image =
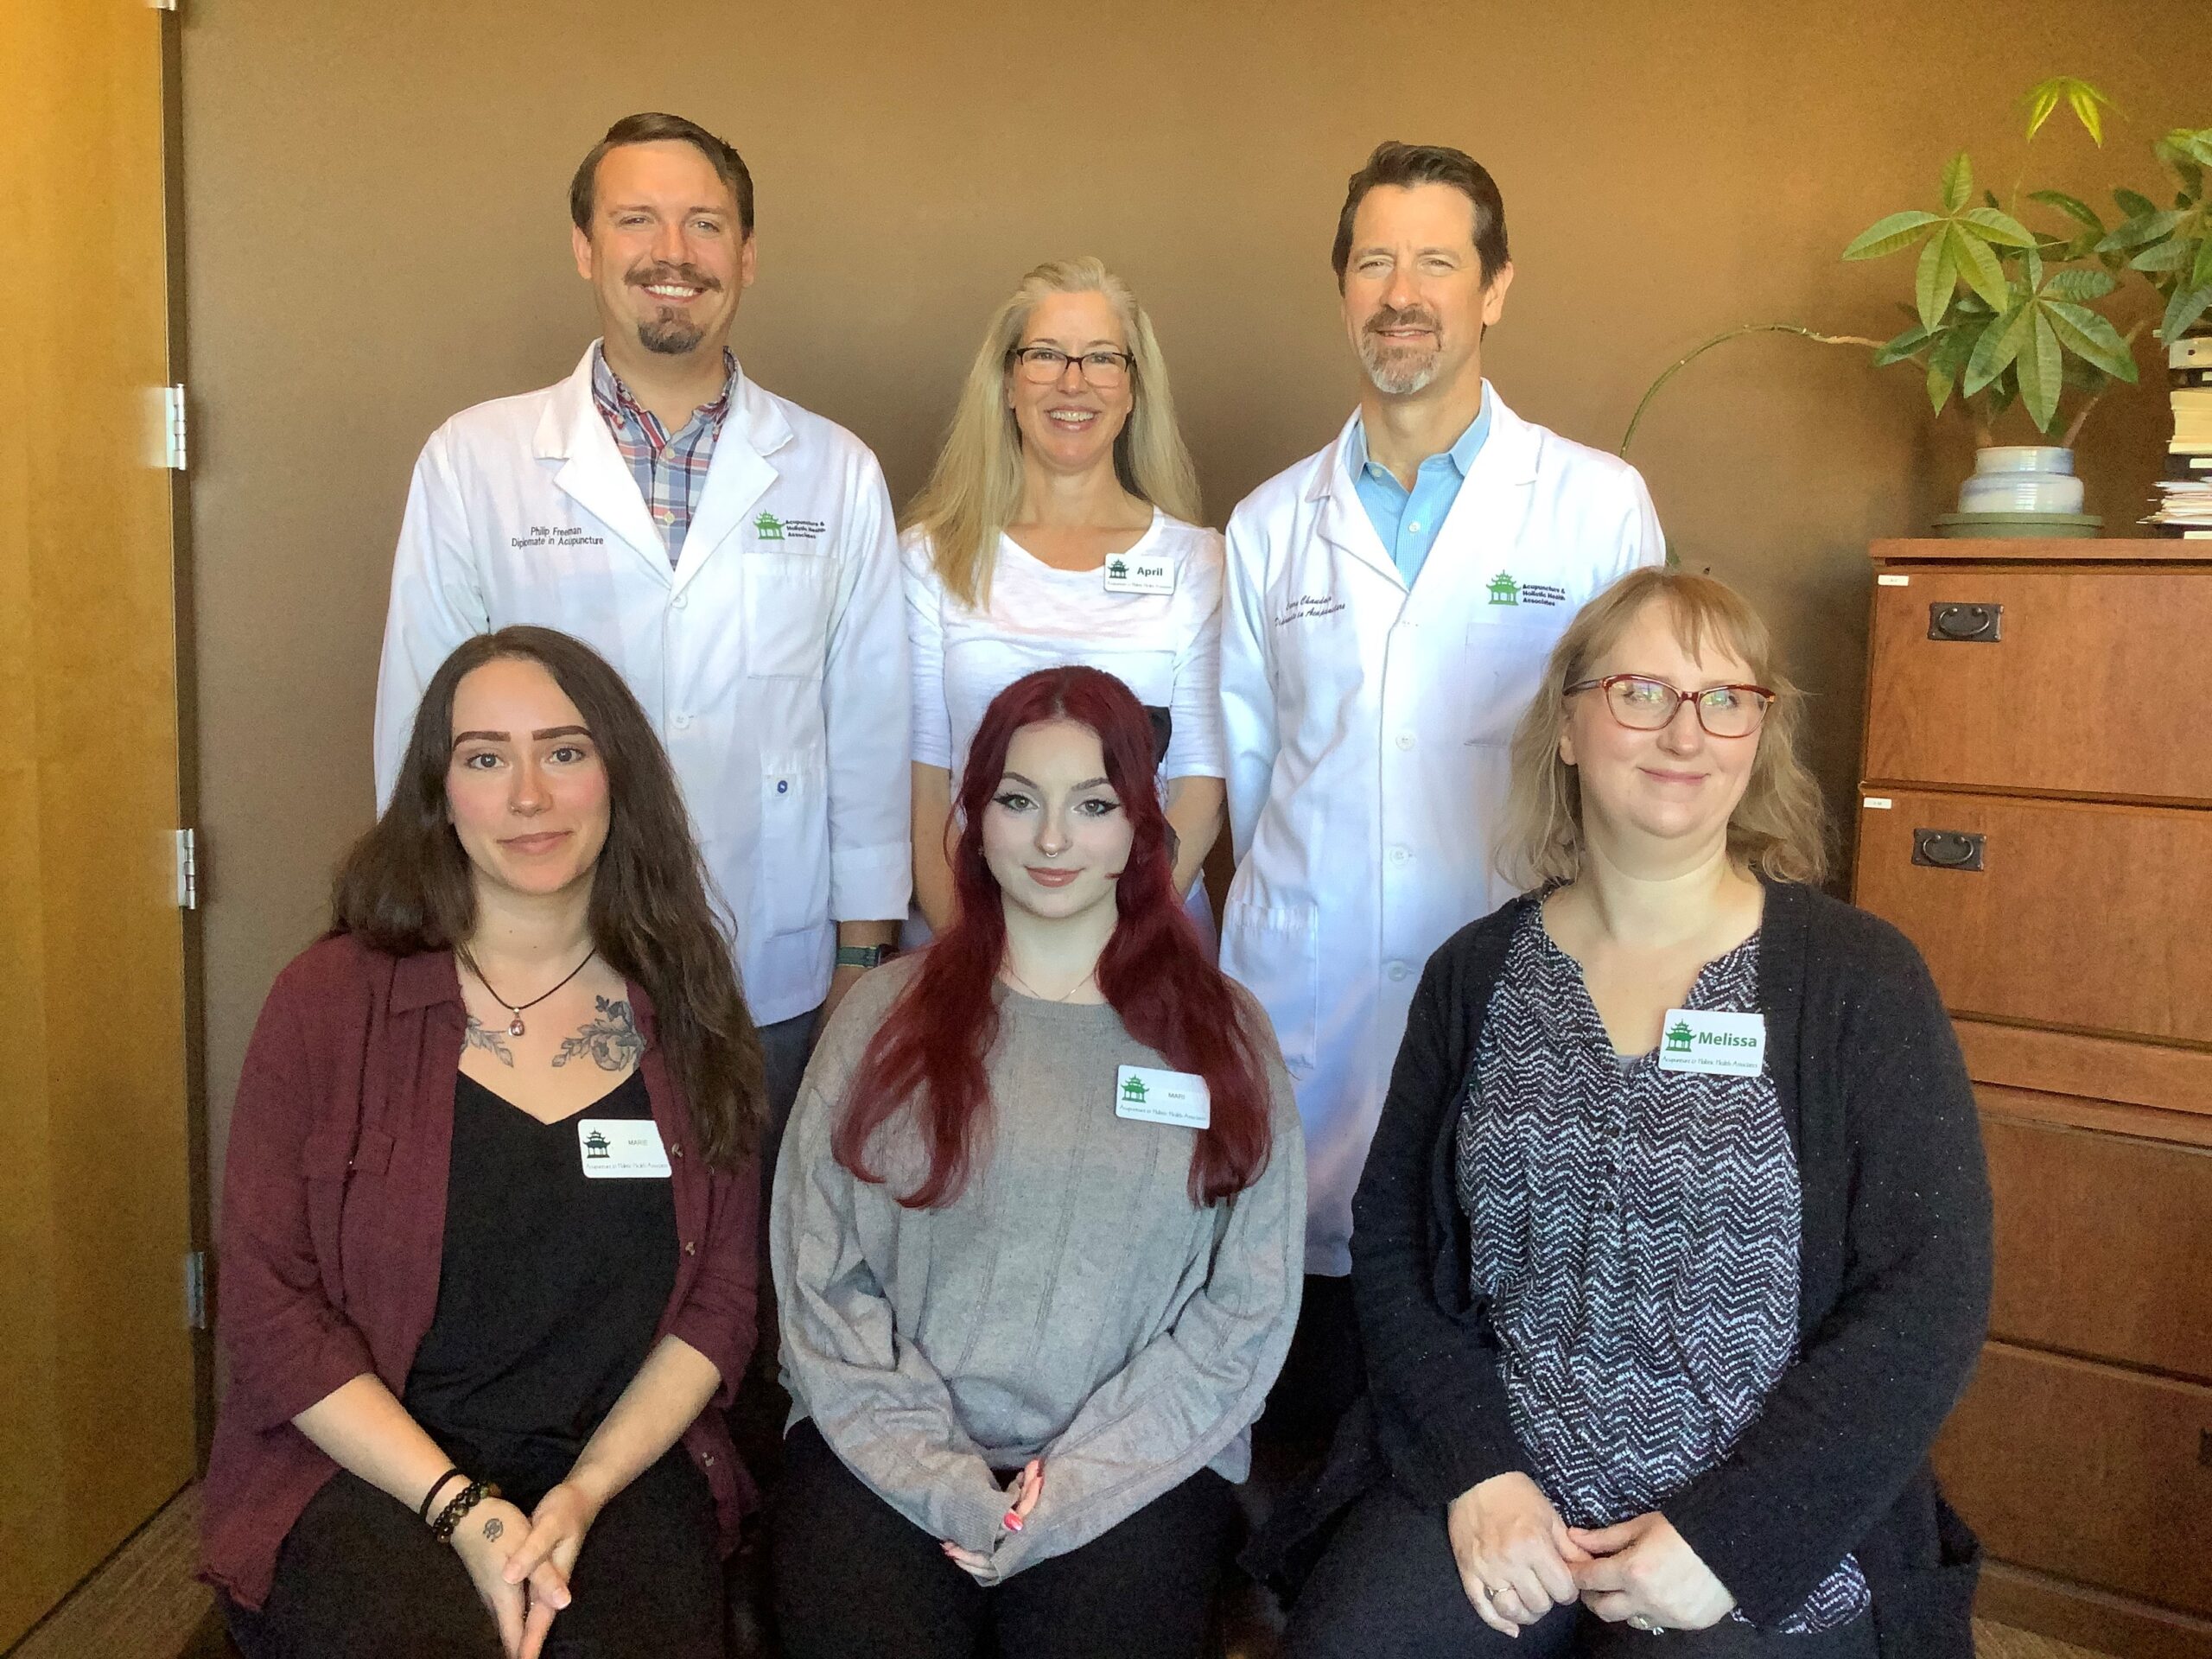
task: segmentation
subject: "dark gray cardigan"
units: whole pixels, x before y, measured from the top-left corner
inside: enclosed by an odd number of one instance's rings
[[[1806,887],[1769,883],[1759,959],[1759,1008],[1767,1019],[1769,1061],[1799,1166],[1803,1202],[1798,1356],[1728,1457],[1665,1503],[1662,1511],[1757,1624],[1775,1624],[1795,1610],[1847,1551],[1868,1573],[1883,1659],[1967,1659],[1977,1551],[1971,1535],[1942,1502],[1927,1467],[1927,1452],[1968,1377],[1986,1329],[1990,1286],[1990,1198],[1972,1090],[1942,1001],[1916,949],[1889,924]],[[1353,1208],[1352,1288],[1366,1361],[1368,1395],[1347,1419],[1321,1478],[1255,1542],[1254,1564],[1283,1580],[1344,1504],[1386,1477],[1418,1500],[1440,1506],[1485,1478],[1529,1465],[1512,1429],[1486,1306],[1470,1294],[1468,1227],[1453,1188],[1454,1145],[1465,1080],[1523,898],[1453,935],[1427,964]]]

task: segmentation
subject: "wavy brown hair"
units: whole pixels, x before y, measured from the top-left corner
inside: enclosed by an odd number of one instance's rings
[[[601,754],[608,781],[610,825],[594,872],[588,913],[590,935],[601,957],[652,997],[658,1041],[688,1104],[703,1157],[726,1169],[757,1145],[765,1109],[762,1050],[741,993],[728,944],[716,925],[709,886],[673,770],[642,709],[619,673],[586,644],[556,630],[519,625],[469,639],[450,654],[426,685],[388,808],[345,857],[334,882],[331,927],[393,956],[466,947],[477,925],[474,869],[452,825],[446,792],[455,692],[465,676],[493,660],[531,661],[545,670],[577,709]]]
[[[1560,759],[1559,742],[1567,718],[1565,688],[1590,677],[1595,664],[1649,603],[1666,606],[1679,643],[1692,658],[1702,658],[1707,640],[1745,663],[1752,680],[1777,693],[1755,739],[1758,745],[1745,790],[1727,825],[1728,850],[1747,867],[1777,880],[1818,884],[1827,871],[1827,823],[1823,798],[1796,751],[1803,696],[1780,670],[1771,636],[1756,610],[1735,590],[1714,578],[1675,569],[1648,567],[1630,571],[1592,599],[1570,623],[1551,653],[1541,683],[1511,739],[1510,795],[1500,823],[1495,862],[1502,877],[1524,890],[1577,877],[1584,849],[1577,770]]]

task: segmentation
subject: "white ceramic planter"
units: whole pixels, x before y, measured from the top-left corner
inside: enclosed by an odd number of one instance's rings
[[[1993,446],[1978,450],[1975,472],[1962,485],[1958,510],[1962,513],[2080,513],[2085,498],[2082,481],[2074,474],[2072,450],[2057,446]]]

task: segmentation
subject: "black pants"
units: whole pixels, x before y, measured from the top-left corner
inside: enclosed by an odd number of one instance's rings
[[[250,1659],[500,1659],[496,1627],[459,1557],[398,1501],[343,1471],[311,1501],[281,1546],[272,1590],[260,1614],[225,1605],[232,1640]],[[551,1626],[543,1652],[548,1659],[716,1659],[722,1654],[722,1592],[714,1502],[704,1478],[678,1446],[606,1505],[587,1537],[569,1582],[574,1599]]]
[[[1306,1274],[1300,1312],[1285,1363],[1253,1428],[1255,1446],[1289,1449],[1300,1461],[1317,1462],[1325,1454],[1338,1421],[1363,1388],[1363,1363],[1349,1278]]]
[[[786,1439],[781,1496],[773,1518],[772,1564],[778,1630],[789,1659],[975,1659],[991,1635],[1007,1659],[1192,1659],[1203,1652],[1236,1512],[1227,1482],[1205,1470],[1078,1549],[1030,1566],[1001,1585],[985,1588],[944,1556],[935,1540],[887,1504],[847,1469],[810,1422],[801,1422]]]
[[[1777,1635],[1726,1618],[1707,1630],[1649,1633],[1597,1619],[1576,1605],[1559,1608],[1510,1639],[1484,1624],[1468,1601],[1451,1550],[1443,1510],[1421,1506],[1387,1484],[1355,1504],[1299,1597],[1284,1637],[1281,1659],[1457,1659],[1460,1655],[1497,1659],[1560,1659],[1570,1652],[1609,1659],[1875,1659],[1872,1618],[1864,1616],[1838,1629],[1811,1635]]]

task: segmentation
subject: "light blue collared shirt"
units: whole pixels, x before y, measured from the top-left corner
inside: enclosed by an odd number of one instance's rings
[[[1488,437],[1493,400],[1486,392],[1478,414],[1448,451],[1426,458],[1419,467],[1413,489],[1408,493],[1387,468],[1369,460],[1363,418],[1353,422],[1345,459],[1358,496],[1380,540],[1409,587],[1415,580],[1475,459]]]

